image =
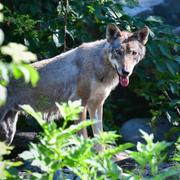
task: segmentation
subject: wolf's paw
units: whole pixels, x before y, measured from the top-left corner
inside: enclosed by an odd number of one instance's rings
[[[12,132],[11,134],[7,123],[3,121],[4,122],[0,122],[0,141],[7,142],[5,143],[10,144],[11,143],[12,135],[11,136]]]
[[[13,113],[9,114],[8,113],[5,119],[0,121],[0,141],[3,141],[7,143],[7,144],[11,144],[13,140],[16,130],[16,126],[18,118],[18,112],[15,113],[14,111]]]

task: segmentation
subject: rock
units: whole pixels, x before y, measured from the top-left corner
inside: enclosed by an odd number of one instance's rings
[[[142,138],[141,139],[141,134],[139,131],[140,129],[144,131],[149,134],[154,134],[154,141],[161,141],[165,139],[165,134],[170,130],[172,126],[168,121],[164,119],[165,120],[159,121],[157,123],[156,128],[151,128],[150,123],[150,119],[148,118],[133,118],[135,119],[131,119],[123,124],[121,128],[120,133],[122,136],[122,141],[127,142],[131,142],[135,144],[139,141],[140,142],[144,142]]]
[[[164,3],[157,5],[153,7],[153,13],[154,15],[163,17],[168,24],[176,26],[180,25],[180,1],[178,0],[165,0]]]
[[[134,8],[129,7],[125,7],[123,8],[125,11],[126,12],[131,16],[139,15],[140,14],[144,12],[147,12],[152,13],[152,8],[156,5],[160,4],[164,2],[164,0],[138,0],[139,4],[139,5],[134,7]]]
[[[14,147],[10,154],[8,155],[7,156],[7,157],[13,159],[11,158],[16,158],[18,154],[22,153],[24,151],[29,149],[29,144],[30,142],[37,143],[38,141],[37,137],[37,133],[35,132],[17,132],[15,135],[15,137],[12,143],[13,148]]]
[[[177,27],[173,30],[173,33],[178,36],[180,36],[180,26],[179,26]]]
[[[180,4],[180,0],[139,0],[139,6],[133,8],[129,8],[127,7],[123,9],[131,16],[144,16],[146,17],[150,15],[162,17],[165,21],[167,23],[174,26],[179,26],[180,24]]]
[[[120,129],[120,133],[122,136],[122,141],[127,142],[131,142],[136,144],[138,141],[142,141],[141,135],[139,131],[139,129],[141,129],[149,134],[150,132],[151,134],[151,130],[148,124],[148,119],[144,118],[140,119],[142,118],[135,118],[137,119],[133,119],[129,120],[123,124],[121,130]]]
[[[72,171],[67,168],[62,169],[64,170],[60,170],[60,169],[56,171],[54,175],[53,180],[58,180],[67,179],[72,180],[70,179],[75,180],[79,180],[81,179],[72,172]]]

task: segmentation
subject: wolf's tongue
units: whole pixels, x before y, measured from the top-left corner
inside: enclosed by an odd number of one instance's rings
[[[122,87],[127,87],[129,83],[129,78],[127,77],[120,76],[120,83]]]

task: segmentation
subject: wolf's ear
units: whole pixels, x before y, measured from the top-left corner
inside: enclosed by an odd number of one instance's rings
[[[144,45],[147,43],[149,34],[149,29],[146,25],[145,27],[141,29],[136,32],[135,32],[133,36],[136,36],[134,37],[138,39],[138,41],[139,41]]]
[[[112,42],[110,41],[120,36],[120,29],[114,24],[108,24],[108,25],[106,29],[106,38],[108,42]]]

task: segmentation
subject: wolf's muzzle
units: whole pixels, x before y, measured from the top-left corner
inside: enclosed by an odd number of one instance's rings
[[[122,70],[122,75],[127,76],[131,73],[123,69]]]
[[[115,65],[115,69],[118,75],[121,76],[122,74],[121,73],[121,69],[119,68]]]

